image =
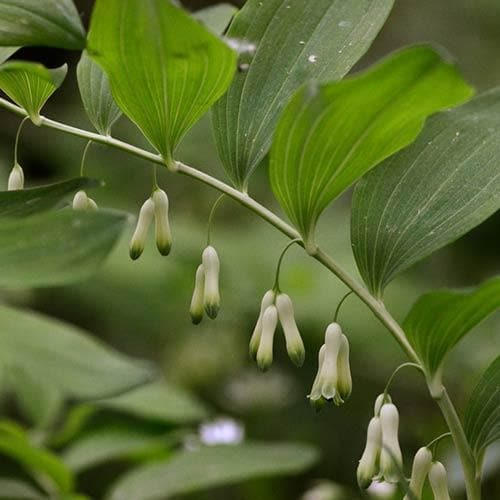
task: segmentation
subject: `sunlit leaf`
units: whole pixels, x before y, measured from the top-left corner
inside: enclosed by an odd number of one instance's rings
[[[382,160],[412,142],[421,130],[427,116],[443,108],[465,100],[471,93],[470,87],[464,82],[455,66],[445,61],[430,47],[418,46],[400,51],[367,71],[343,81],[325,85],[309,84],[299,91],[286,108],[278,124],[270,159],[270,179],[273,190],[281,205],[304,238],[307,245],[313,246],[315,225],[321,213],[331,201]]]
[[[135,122],[152,144],[163,156],[167,164],[172,164],[174,150],[184,134],[210,107],[224,92],[231,81],[236,65],[236,55],[228,46],[180,8],[165,0],[97,0],[94,8],[89,36],[89,53],[104,69],[109,77],[114,98],[124,113]]]
[[[2,429],[0,432],[0,453],[13,459],[19,463],[30,472],[42,476],[61,492],[66,493],[72,489],[73,481],[72,475],[68,468],[54,455],[48,451],[34,446],[26,437],[11,433],[6,432]]]
[[[428,293],[420,298],[413,306],[405,320],[403,326],[408,338],[423,362],[428,372],[432,375],[439,372],[446,354],[474,327],[488,316],[500,308],[500,276],[486,282],[473,290],[457,291],[446,290]]]
[[[103,210],[90,213],[68,209],[55,212],[49,212],[22,218],[0,218],[0,287],[27,287],[59,285],[82,280],[93,274],[113,248],[125,226],[127,218],[123,213]]]
[[[76,8],[71,0],[0,0],[0,46],[26,46],[31,45],[48,46],[72,49],[82,49],[85,45],[85,32]]]
[[[80,177],[54,184],[28,189],[9,191],[0,191],[0,217],[23,217],[34,214],[57,207],[66,199],[80,189],[95,187],[99,185],[98,181]]]
[[[47,69],[43,65],[36,63],[20,61],[8,61],[0,66],[0,89],[27,112],[34,123],[39,125],[40,117],[40,111],[50,96],[54,93],[64,80],[67,72],[67,64],[55,69]]]
[[[223,3],[220,4],[212,5],[199,10],[193,13],[193,17],[203,23],[205,27],[209,29],[218,35],[222,34],[228,26],[232,18],[238,9],[234,5]]]
[[[492,443],[500,438],[500,355],[493,362],[485,372],[474,390],[468,405],[465,416],[465,431],[472,449],[476,457],[479,458],[484,450]]]
[[[187,392],[163,381],[149,384],[115,397],[108,399],[104,399],[97,402],[99,406],[122,412],[142,418],[170,423],[185,423],[199,421],[208,416],[208,410],[196,399]]]
[[[119,117],[121,113],[112,96],[108,78],[99,65],[90,58],[84,50],[78,64],[77,71],[78,84],[83,104],[86,112],[93,126],[103,135],[110,135],[111,127]]]
[[[91,338],[88,334],[77,328],[42,315],[5,306],[0,306],[0,343],[2,347],[0,354],[0,363],[6,367],[19,367],[34,380],[38,380],[42,383],[51,385],[61,391],[64,395],[76,398],[100,398],[119,393],[149,381],[153,372],[149,365],[132,359]]]
[[[214,107],[213,120],[217,147],[226,172],[237,187],[246,189],[249,177],[268,152],[279,115],[296,90],[309,79],[323,82],[341,79],[367,50],[384,23],[393,5],[394,0],[358,0],[354,1],[336,0],[248,0],[242,9],[235,17],[227,33],[241,51],[239,69],[227,93]]]
[[[4,62],[20,48],[18,47],[0,47],[0,64]]]
[[[0,499],[4,500],[49,500],[47,496],[43,495],[29,484],[19,480],[5,477],[0,477]]]
[[[110,493],[109,500],[154,500],[166,499],[182,494],[198,492],[206,489],[240,482],[258,478],[297,474],[310,467],[318,459],[316,450],[310,446],[287,444],[245,444],[237,446],[210,447],[190,452],[181,452],[167,461],[147,464],[132,471],[119,480]]]
[[[498,88],[472,99],[465,105],[432,117],[415,143],[383,163],[359,182],[354,192],[351,233],[352,246],[361,275],[372,292],[380,298],[387,283],[403,270],[466,233],[497,211],[500,207],[500,89]]]

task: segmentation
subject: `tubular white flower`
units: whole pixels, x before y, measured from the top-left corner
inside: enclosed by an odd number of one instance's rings
[[[448,489],[447,476],[446,470],[444,466],[441,462],[437,461],[432,463],[429,473],[429,480],[432,490],[434,496],[434,500],[450,500]]]
[[[256,357],[257,364],[262,371],[267,371],[271,365],[273,360],[273,348],[274,336],[278,320],[278,313],[275,305],[269,305],[264,312],[262,320],[262,333]]]
[[[359,463],[357,470],[357,478],[358,484],[361,489],[367,489],[378,472],[378,464],[382,443],[382,429],[380,419],[379,417],[373,417],[370,421],[368,427],[366,445]]]
[[[380,419],[382,430],[382,446],[380,458],[380,471],[381,475],[387,482],[396,483],[400,481],[402,474],[403,460],[398,438],[399,415],[396,406],[391,403],[382,405],[380,412]]]
[[[141,207],[135,231],[130,242],[129,250],[130,252],[130,257],[134,260],[140,257],[144,249],[145,244],[149,227],[154,217],[155,206],[151,198],[148,198]]]
[[[193,293],[189,311],[193,324],[199,324],[202,320],[204,312],[204,294],[205,272],[204,268],[201,263],[197,268],[195,280],[195,285]]]
[[[81,190],[74,195],[74,196],[72,204],[72,208],[75,210],[87,210],[88,208],[88,197],[85,191]]]
[[[262,320],[264,312],[269,306],[274,304],[276,295],[273,290],[268,290],[264,295],[261,302],[261,306],[259,315],[255,326],[250,340],[249,349],[250,357],[254,360],[256,360],[257,353],[259,346],[262,333]]]
[[[170,252],[172,244],[172,238],[168,215],[169,211],[169,203],[167,194],[162,189],[156,189],[152,195],[152,199],[154,203],[155,211],[155,227],[156,245],[161,255],[168,255]]]
[[[300,367],[303,365],[305,357],[305,348],[299,331],[295,321],[292,301],[288,295],[281,292],[276,299],[276,304],[279,320],[283,329],[286,343],[286,347],[289,358],[296,366]]]
[[[22,190],[24,187],[24,173],[22,168],[17,162],[12,169],[9,175],[8,180],[8,191],[18,190]]]
[[[342,332],[340,326],[336,323],[331,323],[327,328],[325,335],[325,350],[324,359],[318,383],[320,384],[322,397],[328,400],[333,399],[336,405],[342,403],[337,387],[338,381],[338,356],[342,341]]]
[[[421,447],[416,453],[413,461],[411,477],[409,485],[409,489],[413,495],[406,494],[403,500],[421,500],[423,487],[431,466],[432,460],[432,452],[426,447]]]
[[[375,416],[379,416],[382,405],[388,403],[388,404],[392,403],[392,400],[389,394],[382,393],[376,398],[374,406],[374,414]]]
[[[338,379],[337,388],[340,396],[344,401],[348,399],[352,391],[352,380],[350,368],[349,355],[349,343],[347,337],[342,333],[341,343],[339,352],[337,365]]]
[[[88,197],[88,209],[91,210],[95,211],[98,210],[98,206],[94,199]]]
[[[323,404],[322,391],[321,393],[320,377],[324,361],[326,346],[327,345],[323,344],[320,349],[318,355],[318,370],[312,386],[311,391],[308,397],[310,400],[312,405],[319,409],[320,409]]]
[[[206,314],[212,319],[216,319],[220,306],[219,281],[219,259],[215,248],[211,246],[207,246],[203,252],[202,257],[202,263],[205,270],[204,299],[204,306]]]

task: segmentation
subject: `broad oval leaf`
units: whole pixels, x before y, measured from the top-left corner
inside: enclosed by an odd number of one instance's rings
[[[60,391],[64,396],[81,399],[102,398],[125,391],[151,380],[153,373],[151,366],[147,363],[134,360],[91,338],[88,334],[73,326],[36,313],[17,309],[1,305],[0,310],[0,321],[2,325],[0,332],[0,341],[2,348],[0,355],[0,362],[6,369],[19,367],[34,380],[52,386]]]
[[[18,47],[0,47],[0,64],[4,63],[12,55],[20,48]]]
[[[422,128],[426,117],[443,108],[461,102],[471,95],[471,88],[464,82],[455,66],[445,61],[431,47],[419,46],[400,51],[367,71],[343,81],[324,85],[308,84],[296,94],[280,118],[270,156],[270,179],[273,190],[279,202],[305,240],[307,246],[314,247],[314,231],[318,218],[327,205],[369,170],[381,161],[413,141]]]
[[[114,98],[124,113],[137,125],[152,144],[162,154],[168,166],[173,164],[173,151],[184,134],[210,107],[224,92],[231,81],[236,65],[236,54],[224,43],[181,9],[166,0],[97,0],[94,8],[88,42],[89,53],[104,69],[109,77]]]
[[[57,47],[76,50],[85,48],[85,32],[76,8],[71,0],[0,0],[0,46],[31,46],[36,45]]]
[[[500,277],[496,277],[482,284],[473,290],[457,291],[446,290],[434,292],[424,295],[415,303],[404,321],[403,326],[410,342],[421,359],[429,375],[439,374],[445,356],[470,330],[491,314],[500,309]]]
[[[47,69],[43,65],[36,63],[20,61],[10,61],[0,65],[0,89],[6,93],[9,97],[26,111],[35,124],[40,124],[40,112],[43,106],[49,98],[59,87],[65,79],[67,71],[67,64],[55,69]]]
[[[112,96],[108,78],[100,66],[89,57],[86,51],[84,51],[77,66],[77,76],[80,93],[85,110],[91,122],[98,132],[103,135],[109,135],[111,131],[112,126],[120,116],[121,112],[114,100]]]
[[[260,444],[254,443],[235,446],[224,446],[208,447],[190,452],[181,452],[167,461],[148,464],[138,468],[123,476],[111,490],[108,500],[156,500],[165,499],[182,494],[197,492],[214,487],[232,484],[260,477],[296,474],[310,467],[318,458],[316,450],[308,445],[282,444]]]
[[[66,199],[80,189],[89,188],[99,186],[99,181],[93,180],[86,178],[81,177],[50,185],[27,189],[8,191],[0,191],[0,217],[23,217],[35,214],[57,207]]]
[[[207,28],[216,34],[219,35],[223,34],[226,29],[229,25],[232,18],[238,9],[233,5],[225,3],[212,5],[199,10],[193,13],[193,17],[198,20]]]
[[[465,422],[464,429],[475,457],[479,460],[483,451],[491,444],[500,438],[500,357],[499,355],[488,368],[475,388],[467,407],[465,415]]]
[[[0,477],[0,499],[5,500],[50,500],[47,496],[43,495],[29,484],[29,483],[15,479],[4,477]]]
[[[216,104],[213,111],[213,122],[217,147],[226,172],[237,187],[246,190],[249,177],[269,151],[279,115],[296,90],[307,81],[313,79],[323,82],[341,79],[367,50],[383,25],[395,0],[265,0],[248,0],[242,9],[235,17],[227,33],[227,37],[234,40],[245,52],[240,55],[239,69],[228,91]]]
[[[94,273],[113,248],[126,224],[127,218],[123,213],[101,210],[97,212],[77,212],[69,209],[55,212],[49,212],[22,218],[0,218],[0,287],[13,288],[62,285],[85,279]]]
[[[500,209],[500,87],[479,96],[462,106],[432,117],[415,143],[383,163],[359,182],[354,192],[351,229],[352,246],[359,270],[367,286],[377,297],[381,297],[385,287],[397,274],[463,235]]]

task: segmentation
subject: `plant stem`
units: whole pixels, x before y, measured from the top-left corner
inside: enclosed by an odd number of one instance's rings
[[[18,165],[18,150],[20,135],[23,127],[25,123],[29,118],[28,116],[25,116],[19,125],[16,135],[15,139],[14,154],[14,165]]]
[[[409,342],[402,328],[385,307],[384,303],[372,296],[369,290],[352,277],[327,254],[321,248],[317,247],[308,253],[335,275],[361,299],[388,330],[400,345],[412,362],[421,365],[419,357]],[[304,247],[304,242],[297,231],[270,210],[256,201],[247,194],[238,190],[223,182],[201,171],[177,161],[176,168],[169,170],[195,179],[218,190],[252,211],[288,237]],[[436,395],[428,382],[430,391],[440,408],[451,432],[463,466],[468,500],[480,500],[480,483],[476,480],[475,469],[475,461],[467,441],[463,428],[453,405],[444,387],[440,394]],[[165,160],[159,155],[129,144],[109,136],[104,136],[55,121],[42,116],[40,125],[122,150],[128,153],[153,163],[165,166]],[[0,97],[0,106],[20,116],[27,116],[26,112],[21,108]]]
[[[273,289],[276,293],[280,293],[279,281],[281,268],[284,257],[289,248],[296,243],[300,244],[302,240],[299,238],[292,240],[288,242],[284,249],[282,251],[278,260],[277,266],[275,274],[275,277]]]
[[[83,177],[84,173],[85,163],[88,152],[89,149],[92,143],[92,140],[89,140],[86,145],[83,152],[81,160],[80,169],[80,176]]]

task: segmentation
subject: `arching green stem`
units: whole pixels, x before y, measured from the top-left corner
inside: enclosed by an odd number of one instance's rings
[[[221,194],[216,200],[212,206],[209,216],[207,226],[207,246],[210,246],[211,242],[212,228],[213,221],[216,211],[217,208],[225,196],[224,194]]]
[[[287,244],[282,251],[278,260],[273,288],[277,294],[280,292],[279,281],[282,263],[285,255],[289,248],[293,245],[302,241],[300,238],[296,238],[291,241],[287,243]]]
[[[345,294],[338,304],[335,311],[334,318],[334,322],[337,322],[338,316],[342,305],[349,296],[354,293],[352,290]]]
[[[83,152],[80,165],[80,176],[83,177],[84,173],[85,164],[88,152],[92,143],[92,140],[89,140],[86,145]]]
[[[18,149],[20,137],[21,132],[25,122],[29,120],[29,116],[25,116],[19,125],[16,133],[14,149],[14,165],[18,165]]]

